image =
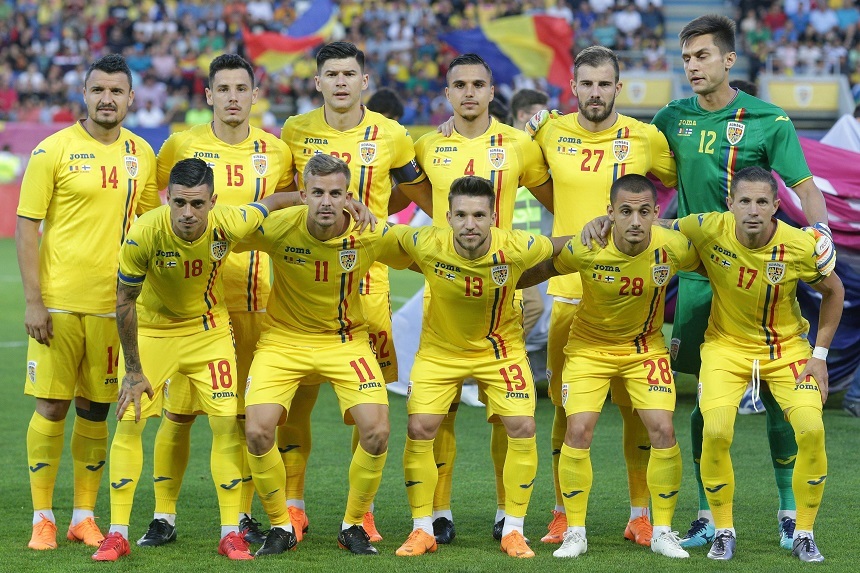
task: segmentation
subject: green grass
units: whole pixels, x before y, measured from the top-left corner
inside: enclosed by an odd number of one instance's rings
[[[377,501],[377,523],[385,540],[377,545],[383,555],[372,558],[357,558],[337,549],[335,539],[346,501],[350,430],[342,425],[333,391],[324,387],[313,417],[315,445],[309,468],[307,502],[312,529],[295,553],[233,565],[217,555],[218,509],[208,468],[209,432],[206,422],[195,424],[191,460],[179,503],[178,542],[165,547],[146,550],[137,548],[117,566],[93,564],[87,547],[66,542],[63,535],[71,514],[71,462],[66,449],[55,494],[55,511],[60,529],[60,547],[57,551],[35,552],[26,549],[32,515],[27,476],[25,436],[34,401],[21,393],[25,369],[25,336],[22,324],[23,300],[12,240],[0,240],[0,374],[8,390],[0,419],[0,434],[7,438],[0,457],[4,527],[0,533],[0,542],[8,551],[0,565],[0,571],[67,572],[119,568],[123,571],[217,571],[231,569],[278,572],[294,567],[301,571],[353,571],[370,567],[375,571],[496,571],[515,567],[519,571],[540,571],[559,566],[591,571],[631,571],[653,567],[668,571],[797,571],[809,569],[778,548],[775,521],[777,503],[762,416],[739,416],[732,453],[738,484],[735,503],[736,526],[739,534],[738,555],[731,563],[721,564],[706,560],[704,549],[694,550],[689,561],[670,561],[621,539],[629,511],[620,438],[620,419],[614,406],[606,405],[592,448],[595,484],[590,500],[588,553],[574,561],[557,561],[550,555],[553,548],[539,543],[553,505],[549,440],[552,407],[547,399],[539,399],[537,412],[540,462],[525,534],[535,541],[536,559],[515,563],[501,553],[490,535],[495,509],[493,477],[488,448],[489,431],[481,410],[462,407],[457,420],[459,443],[453,495],[457,540],[434,555],[412,558],[396,558],[393,553],[412,528],[403,484],[402,459],[406,419],[404,398],[392,395],[390,454]],[[839,395],[830,401],[825,414],[829,459],[828,486],[815,533],[827,561],[822,568],[831,571],[857,571],[856,493],[860,488],[855,451],[858,421],[838,411]],[[676,426],[686,464],[674,527],[683,531],[695,515],[696,499],[689,448],[688,417],[693,405],[693,388],[689,380],[681,381]],[[131,538],[142,536],[154,508],[152,484],[144,479],[138,490],[131,525]],[[420,284],[420,276],[396,274],[392,279],[396,306]],[[109,522],[109,493],[104,486],[95,511],[104,530]],[[143,476],[151,475],[151,443],[159,421],[153,419],[146,428],[147,453]],[[255,501],[256,517],[264,515]]]

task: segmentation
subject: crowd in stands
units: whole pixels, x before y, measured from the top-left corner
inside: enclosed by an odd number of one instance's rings
[[[152,127],[172,122],[197,123],[212,119],[204,96],[209,61],[222,52],[243,52],[242,30],[282,32],[311,4],[311,0],[270,1],[149,0],[0,0],[0,120],[67,123],[82,116],[82,80],[89,62],[107,52],[123,53],[134,74],[136,101],[126,126]],[[340,0],[331,40],[348,39],[367,52],[372,90],[385,85],[396,90],[406,102],[403,123],[432,123],[450,115],[443,94],[445,68],[455,55],[437,36],[442,32],[476,27],[495,18],[519,14],[544,13],[566,19],[574,29],[575,50],[597,43],[617,49],[626,68],[656,71],[668,69],[663,42],[664,17],[661,0],[399,0]],[[322,104],[313,83],[315,65],[311,53],[287,69],[260,71],[260,97],[257,102],[255,124],[278,126],[286,116],[307,111]],[[526,78],[500,91],[505,94],[522,87],[548,88],[542,79]]]

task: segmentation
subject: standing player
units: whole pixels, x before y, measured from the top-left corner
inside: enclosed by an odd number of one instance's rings
[[[655,186],[645,177],[636,173],[619,177],[611,186],[608,216],[613,225],[607,248],[590,250],[578,241],[571,241],[555,261],[541,266],[551,274],[579,272],[582,276],[582,301],[574,319],[565,353],[561,392],[563,406],[567,414],[566,435],[561,450],[558,473],[566,511],[568,526],[561,547],[552,554],[557,557],[577,557],[587,551],[585,522],[588,500],[593,480],[590,453],[592,437],[612,379],[624,385],[633,406],[647,428],[651,445],[647,467],[647,485],[653,507],[653,529],[650,547],[656,553],[674,558],[686,558],[690,555],[680,547],[678,535],[671,528],[682,472],[680,449],[675,438],[672,419],[676,398],[669,358],[662,332],[666,288],[671,277],[679,270],[693,271],[700,266],[699,257],[682,234],[651,227],[659,211]]]
[[[521,131],[499,122],[489,114],[489,104],[494,96],[493,74],[484,60],[476,54],[464,54],[454,59],[448,67],[446,96],[453,109],[453,133],[449,136],[434,131],[419,138],[415,146],[418,163],[428,176],[432,185],[433,205],[445,205],[453,180],[465,176],[479,176],[491,181],[495,195],[496,226],[507,230],[512,228],[515,199],[519,186],[525,186],[545,205],[551,205],[552,182],[538,147]],[[455,536],[451,503],[453,467],[456,456],[456,443],[454,435],[454,423],[459,401],[459,392],[447,416],[443,420],[434,441],[434,454],[438,468],[438,479],[433,504],[433,527],[438,543],[449,543]],[[492,441],[494,463],[503,463],[504,452],[507,448],[506,440],[497,437]],[[446,211],[438,208],[432,212],[434,226],[447,229]],[[494,425],[494,435],[506,433],[500,423]],[[495,519],[498,531],[503,512],[499,511]],[[424,307],[429,303],[429,291],[425,290]]]
[[[594,45],[577,54],[571,87],[580,104],[580,112],[547,120],[548,112],[542,112],[532,121],[538,124],[541,119],[546,122],[535,135],[552,173],[556,188],[552,199],[554,216],[553,234],[557,236],[578,232],[588,221],[604,213],[609,201],[609,191],[613,182],[626,174],[654,174],[668,187],[674,187],[676,179],[675,167],[665,137],[652,126],[615,112],[615,99],[621,89],[617,57],[610,49]],[[582,279],[578,273],[550,279],[548,293],[554,297],[547,348],[547,375],[550,393],[555,409],[551,438],[556,504],[544,543],[561,543],[568,524],[559,485],[558,464],[567,426],[561,391],[564,351],[582,295]],[[629,521],[624,533],[626,538],[644,546],[650,546],[652,533],[648,507],[650,495],[647,487],[646,472],[649,461],[648,432],[634,410],[623,384],[614,383],[611,399],[619,406],[623,421],[623,447],[628,476],[631,510]]]
[[[402,248],[413,259],[424,274],[431,294],[423,322],[421,341],[411,377],[407,405],[409,416],[404,461],[407,495],[412,511],[414,530],[395,554],[408,557],[437,550],[432,514],[438,474],[434,457],[434,439],[466,377],[474,377],[485,394],[488,420],[498,418],[508,434],[503,474],[505,500],[501,549],[513,558],[535,557],[523,535],[523,525],[537,469],[534,413],[536,392],[526,353],[519,305],[514,298],[516,283],[524,270],[558,253],[565,239],[550,239],[522,231],[495,229],[497,199],[491,181],[469,175],[453,180],[449,195],[448,227],[397,228],[395,232]]]
[[[723,561],[733,558],[736,540],[732,511],[735,483],[730,454],[736,409],[751,376],[756,390],[764,382],[793,430],[798,447],[791,486],[798,503],[792,546],[793,555],[806,562],[824,561],[814,541],[813,526],[822,498],[827,472],[822,406],[828,395],[827,353],[841,317],[845,289],[831,266],[820,273],[815,262],[817,237],[773,219],[779,205],[777,184],[770,171],[753,165],[734,173],[727,202],[730,213],[691,214],[677,221],[675,227],[687,236],[703,258],[715,294],[701,354],[699,404],[704,420],[701,476],[716,527],[715,539],[707,557]],[[815,350],[810,349],[807,337],[810,324],[801,315],[796,295],[797,283],[803,281],[822,294]]]
[[[390,202],[402,204],[400,199],[392,197],[392,179],[407,196],[414,199],[423,209],[430,210],[429,185],[415,162],[413,143],[405,128],[396,122],[369,110],[361,104],[361,96],[368,84],[364,53],[349,42],[334,42],[323,47],[317,55],[316,88],[323,95],[324,105],[314,111],[289,118],[284,125],[281,136],[292,151],[299,188],[303,188],[303,171],[309,159],[320,152],[342,158],[351,171],[351,195],[364,204],[381,221],[387,220]],[[310,415],[319,393],[319,379],[305,381],[297,391],[289,419],[279,432],[279,447],[284,454],[287,471],[287,499],[299,542],[309,525],[304,505],[304,480],[311,447]],[[375,263],[358,286],[368,320],[369,334],[386,382],[397,380],[397,361],[391,336],[391,318],[388,271],[382,263]],[[374,524],[372,510],[366,515],[365,528],[373,541],[382,540]],[[358,445],[358,434],[353,432],[353,449]]]
[[[111,529],[92,558],[97,561],[114,561],[129,554],[128,527],[135,492],[143,464],[142,434],[148,418],[161,415],[164,382],[178,373],[185,377],[173,383],[190,383],[201,410],[207,413],[212,431],[211,469],[220,507],[221,529],[219,553],[233,560],[252,559],[243,536],[239,535],[238,512],[241,491],[234,486],[241,482],[241,453],[236,419],[235,352],[221,274],[222,261],[238,240],[256,229],[270,211],[290,205],[283,194],[274,194],[244,206],[215,206],[213,170],[198,158],[180,160],[171,170],[168,188],[168,204],[141,217],[130,229],[120,253],[117,292],[117,323],[124,361],[118,370],[122,380],[117,407],[118,422],[110,453],[111,505]]]
[[[235,54],[225,54],[214,59],[209,65],[209,85],[206,89],[207,102],[213,106],[214,121],[172,135],[162,146],[157,159],[157,182],[160,189],[166,188],[172,167],[182,158],[202,157],[213,170],[220,205],[241,205],[260,200],[274,192],[294,189],[292,154],[280,139],[250,124],[251,109],[257,98],[253,69],[247,61]],[[165,401],[165,413],[155,438],[153,474],[155,481],[155,514],[147,532],[137,543],[142,546],[158,546],[176,539],[175,521],[177,500],[190,453],[190,431],[199,407],[191,398],[190,386],[184,382],[171,385]],[[266,253],[232,253],[226,257],[222,270],[226,299],[236,345],[236,380],[246,381],[270,289],[270,262]],[[254,490],[246,460],[243,455],[242,492],[239,522],[248,542],[262,543],[264,536],[250,514]],[[244,445],[244,393],[237,394],[240,438]],[[294,204],[300,204],[298,192],[291,195]]]
[[[359,284],[376,259],[386,254],[386,241],[392,245],[391,253],[398,254],[393,238],[385,239],[383,229],[359,234],[353,232],[343,208],[350,196],[350,168],[344,161],[325,153],[312,156],[304,167],[302,197],[308,206],[294,209],[270,220],[244,242],[244,248],[258,249],[272,254],[275,277],[268,309],[246,386],[246,428],[249,457],[254,483],[272,526],[257,555],[271,555],[294,549],[297,542],[284,488],[287,475],[275,441],[275,429],[290,415],[291,403],[302,380],[310,375],[331,381],[338,398],[345,423],[355,423],[360,437],[349,468],[349,491],[346,510],[337,540],[340,547],[356,554],[378,554],[362,524],[379,486],[386,457],[389,432],[388,404],[383,375],[372,350],[365,309],[360,299]],[[403,268],[409,262],[401,256]]]
[[[57,549],[53,496],[63,445],[66,414],[74,399],[76,414],[71,441],[74,476],[74,507],[67,538],[97,547],[103,537],[92,517],[106,457],[108,431],[106,420],[110,404],[116,401],[118,345],[115,320],[115,281],[117,254],[135,214],[157,207],[160,203],[155,182],[155,156],[147,142],[120,126],[134,98],[131,73],[122,56],[108,55],[94,62],[85,74],[84,93],[88,117],[42,141],[33,152],[25,173],[17,212],[16,245],[26,301],[25,327],[30,338],[25,393],[36,397],[36,406],[27,431],[27,453],[34,514],[30,549]],[[44,232],[40,246],[39,229],[44,220]]]
[[[819,267],[824,267],[834,255],[823,196],[814,183],[792,123],[782,109],[729,86],[729,72],[736,60],[734,22],[722,16],[708,15],[693,20],[679,33],[685,72],[695,95],[690,98],[671,102],[656,115],[653,122],[667,137],[678,167],[678,216],[725,210],[726,200],[735,172],[745,167],[754,166],[775,170],[799,197],[805,214],[820,239]],[[681,274],[679,284],[678,303],[671,344],[674,370],[698,375],[701,364],[699,349],[703,341],[711,305],[711,289],[708,280],[696,275]],[[769,391],[760,395],[767,411],[768,437],[780,501],[778,519],[781,547],[791,549],[796,513],[792,489],[792,472],[797,448],[790,425],[784,419],[782,409]],[[698,461],[701,457],[703,420],[698,406],[691,416],[693,451],[699,494],[699,514],[682,542],[685,547],[700,546],[710,542],[714,534],[713,520],[701,481]]]

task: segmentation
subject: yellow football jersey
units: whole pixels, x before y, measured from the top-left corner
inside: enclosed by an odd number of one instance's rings
[[[293,164],[291,151],[280,139],[258,128],[251,127],[249,135],[243,142],[235,145],[226,144],[215,136],[210,123],[206,123],[172,135],[162,145],[157,158],[157,182],[160,190],[166,188],[172,167],[182,159],[197,157],[207,162],[214,172],[215,189],[218,205],[242,205],[259,200],[279,189],[287,188],[293,181]],[[230,254],[223,266],[222,274],[226,293],[227,308],[231,311],[257,311],[265,308],[270,289],[270,262],[266,253],[246,252]]]
[[[431,181],[434,207],[433,224],[441,228],[447,228],[448,196],[452,181],[463,176],[476,175],[491,180],[496,196],[497,227],[511,230],[517,190],[521,186],[533,188],[541,185],[550,179],[547,167],[539,148],[525,132],[503,124],[493,118],[487,131],[479,137],[468,139],[456,132],[449,137],[435,131],[427,133],[416,142],[415,147],[418,163]]]
[[[325,121],[324,108],[319,108],[308,113],[291,117],[285,122],[281,135],[293,154],[299,189],[304,189],[303,171],[309,158],[318,153],[326,153],[340,158],[349,165],[351,173],[350,189],[353,193],[354,198],[365,204],[382,224],[388,217],[388,207],[392,186],[391,178],[400,167],[411,166],[417,170],[413,141],[405,128],[395,121],[366,109],[362,120],[356,127],[343,132],[333,128]],[[359,286],[361,294],[389,291],[388,270],[384,265],[378,264],[371,267],[370,273],[363,277]],[[420,173],[415,182],[424,178]]]
[[[578,123],[578,114],[574,113],[550,120],[536,133],[535,140],[540,146],[552,173],[554,185],[554,207],[553,236],[562,236],[577,233],[591,220],[606,213],[611,184],[623,175],[653,173],[668,187],[675,187],[677,179],[676,167],[665,136],[653,126],[620,114],[612,127],[600,132],[589,132]],[[580,275],[572,274],[550,279],[548,290],[550,295],[574,299],[582,299],[582,285]]]
[[[106,314],[115,312],[117,255],[134,216],[161,205],[155,178],[155,156],[149,144],[142,138],[125,129],[121,129],[118,140],[107,146],[92,138],[79,122],[44,139],[32,153],[23,178],[17,216],[44,221],[43,234],[39,251],[40,281],[44,303],[49,308],[83,313]]]
[[[718,213],[692,214],[677,221],[677,227],[696,247],[707,270],[714,294],[712,301],[709,321],[704,342],[714,342],[737,349],[754,358],[779,359],[784,352],[810,347],[806,337],[810,325],[802,316],[796,294],[798,280],[813,284],[823,279],[817,270],[815,262],[815,239],[801,230],[777,221],[776,233],[765,246],[751,251],[736,239],[734,215],[730,212]]]
[[[465,259],[455,251],[453,230],[432,226],[416,228],[405,226],[394,226],[390,232],[395,233],[402,248],[417,264],[425,276],[430,295],[429,307],[423,321],[419,351],[440,356],[492,356],[499,360],[524,352],[522,320],[518,302],[514,300],[515,287],[522,273],[527,269],[552,256],[553,247],[549,238],[517,230],[492,229],[490,250],[486,255],[474,260]]]
[[[209,212],[207,228],[201,237],[190,243],[181,239],[173,232],[169,206],[165,205],[142,216],[132,226],[120,251],[118,280],[126,285],[143,287],[137,302],[139,334],[156,337],[184,336],[217,328],[229,328],[229,315],[225,302],[223,282],[220,273],[226,256],[240,239],[257,229],[268,215],[267,208],[258,202],[242,206],[216,206]]]
[[[274,281],[266,315],[263,321],[260,341],[271,340],[295,346],[319,347],[340,344],[358,338],[367,338],[367,321],[359,295],[359,283],[373,263],[379,259],[397,268],[404,268],[412,262],[401,253],[394,238],[390,237],[386,227],[380,224],[375,231],[366,230],[360,234],[352,230],[352,225],[340,236],[324,241],[315,239],[307,229],[308,207],[302,206],[280,211],[269,217],[259,230],[242,241],[238,248],[264,251],[273,257]]]
[[[560,273],[580,273],[583,289],[582,300],[571,328],[570,343],[579,346],[597,346],[604,352],[620,354],[643,353],[666,347],[661,330],[664,320],[665,292],[671,277],[679,271],[694,271],[699,265],[699,256],[686,237],[680,233],[655,226],[651,228],[651,238],[647,249],[634,257],[624,254],[616,247],[611,232],[606,248],[588,250],[576,236],[571,239],[553,263]]]

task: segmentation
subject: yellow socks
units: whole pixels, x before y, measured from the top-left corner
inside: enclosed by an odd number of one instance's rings
[[[188,463],[190,455],[190,435],[193,422],[183,423],[177,423],[163,416],[154,440],[153,472],[155,499],[155,513],[176,514],[176,506],[182,482]]]
[[[650,462],[647,467],[647,486],[652,493],[653,525],[658,526],[671,526],[679,492],[682,474],[682,465],[680,449],[677,443],[665,449],[650,448]]]
[[[504,470],[508,447],[508,439],[506,430],[503,424],[499,422],[491,424],[491,456],[494,468],[497,502],[498,509],[504,509],[506,500],[504,477]]]
[[[630,505],[634,507],[648,507],[651,495],[649,490],[647,474],[649,467],[649,462],[652,458],[650,448],[650,440],[647,430],[639,417],[631,407],[619,406],[623,422],[622,446],[627,470]]]
[[[454,425],[456,417],[456,410],[449,412],[440,425],[434,442],[433,451],[438,477],[433,502],[433,511],[450,509],[452,487],[453,469],[457,451],[454,429]]]
[[[813,526],[822,498],[827,475],[827,460],[825,448],[825,433],[821,411],[812,407],[800,407],[790,410],[789,421],[794,429],[798,450],[792,483],[797,510],[796,523],[796,531],[813,531]]]
[[[504,467],[504,484],[506,493],[505,514],[515,517],[525,517],[532,492],[537,469],[538,458],[536,444],[536,437],[527,438],[508,438],[507,457]]]
[[[117,423],[115,433],[110,450],[110,463],[109,467],[111,510],[111,524],[128,526],[134,499],[134,494],[141,474],[143,462],[143,450],[141,437],[146,425],[146,419],[142,419],[138,422],[124,420]]]
[[[566,512],[568,527],[585,527],[588,499],[593,480],[592,466],[590,458],[590,449],[579,449],[570,447],[566,444],[562,444],[560,456],[558,473],[562,499]]]
[[[701,472],[702,482],[714,519],[714,524],[717,529],[733,528],[732,506],[735,483],[732,464],[729,450],[733,439],[733,429],[737,411],[737,407],[723,406],[702,413],[704,418],[703,443],[701,461]]]
[[[53,509],[52,497],[64,444],[64,437],[65,419],[55,422],[49,420],[35,411],[29,423],[27,435],[27,449],[31,491],[34,510],[47,509]]]
[[[368,512],[378,490],[382,476],[382,472],[387,456],[387,451],[377,455],[368,454],[359,444],[354,453],[349,470],[349,491],[346,510],[343,522],[351,525],[362,524],[365,512]]]
[[[260,456],[247,453],[248,461],[252,474],[255,487],[262,505],[268,516],[272,526],[284,527],[290,525],[289,515],[287,510],[284,486],[286,479],[286,473],[282,459],[275,445],[270,451]]]
[[[434,440],[413,440],[407,436],[404,452],[403,463],[407,497],[411,510],[412,518],[431,517],[433,510],[433,498],[437,483],[437,472],[433,453],[434,449]]]

